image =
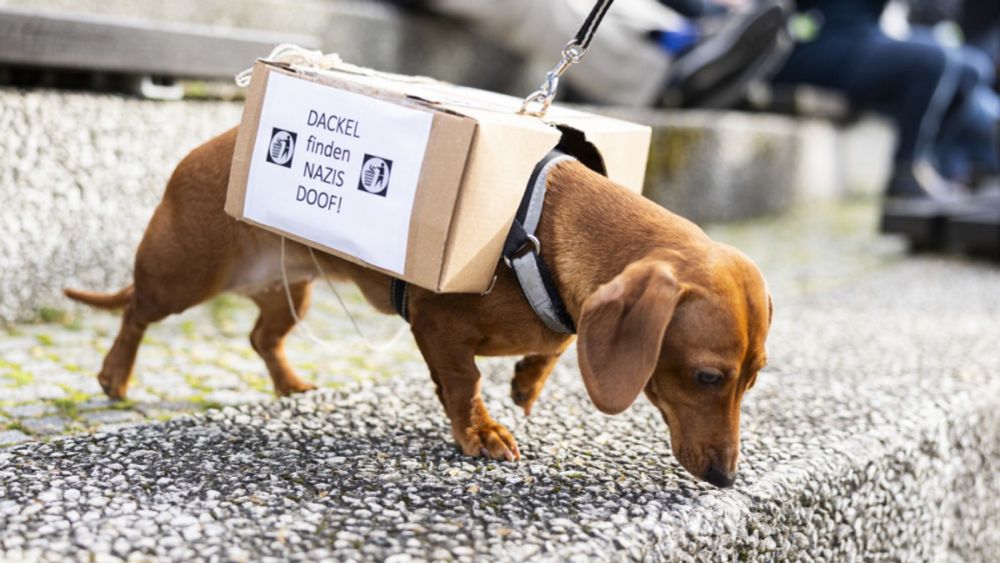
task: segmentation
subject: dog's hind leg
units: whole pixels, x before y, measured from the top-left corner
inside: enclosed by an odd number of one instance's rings
[[[558,361],[562,353],[572,340],[568,339],[566,343],[556,354],[536,355],[526,356],[516,363],[514,376],[511,382],[511,397],[515,404],[523,408],[525,415],[530,415],[532,407],[539,396],[545,383]]]
[[[139,345],[148,326],[168,315],[158,311],[147,302],[142,300],[134,293],[124,309],[121,328],[110,350],[105,357],[98,379],[100,385],[107,396],[113,400],[120,400],[126,397],[127,388],[132,375]]]
[[[140,255],[137,261],[136,285],[129,296],[124,308],[120,331],[104,360],[98,379],[106,395],[113,400],[124,399],[133,371],[138,350],[147,327],[171,315],[179,313],[218,293],[212,286],[213,277],[185,273],[183,269],[164,270],[160,273],[170,274],[154,280],[145,273],[149,262],[156,262],[154,252]],[[184,287],[184,291],[177,290]]]
[[[251,344],[264,361],[266,365],[273,382],[275,393],[280,396],[285,396],[315,389],[314,385],[298,378],[285,356],[284,347],[284,339],[296,324],[296,320],[291,311],[283,286],[279,285],[250,296],[260,308],[260,315],[250,336]],[[289,289],[298,319],[303,317],[309,306],[312,282],[306,281],[290,285]]]

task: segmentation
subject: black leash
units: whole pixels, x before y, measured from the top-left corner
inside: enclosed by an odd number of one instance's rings
[[[614,0],[598,0],[574,38],[567,43],[561,52],[562,58],[552,70],[548,72],[544,83],[524,100],[518,113],[538,117],[542,117],[546,114],[554,99],[558,89],[559,79],[572,65],[580,62],[586,54],[597,30]]]
[[[574,42],[585,52],[589,47],[597,30],[614,0],[599,0],[592,9],[584,23],[574,38]]]

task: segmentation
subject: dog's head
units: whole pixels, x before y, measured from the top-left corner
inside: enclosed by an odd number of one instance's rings
[[[694,476],[724,488],[734,484],[739,453],[739,415],[742,396],[753,384],[766,362],[765,342],[773,310],[761,272],[747,257],[730,247],[716,245],[707,262],[686,266],[682,276],[675,270],[677,261],[652,258],[630,264],[624,271],[589,295],[580,314],[578,350],[580,369],[592,402],[604,413],[615,414],[626,410],[643,390],[668,425],[674,457]]]

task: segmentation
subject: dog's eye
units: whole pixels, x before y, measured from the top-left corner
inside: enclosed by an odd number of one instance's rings
[[[715,386],[720,384],[724,378],[723,374],[716,371],[700,370],[697,373],[696,378],[699,384],[706,386]]]

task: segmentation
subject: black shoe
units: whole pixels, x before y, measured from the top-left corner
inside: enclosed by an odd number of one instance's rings
[[[923,199],[947,203],[958,202],[968,198],[968,190],[959,184],[948,180],[939,175],[932,165],[926,162],[917,162],[897,165],[885,191],[885,195],[888,200],[900,200]]]
[[[766,2],[751,11],[733,16],[714,34],[703,40],[673,62],[669,72],[662,104],[673,107],[721,108],[730,106],[745,95],[747,87],[755,80],[765,79],[783,63],[791,49],[792,44],[785,30],[786,15],[780,4],[773,2]]]
[[[960,250],[970,255],[993,258],[1000,261],[1000,202],[993,202],[993,208],[960,214],[948,218],[946,229],[946,241],[949,247]]]
[[[937,176],[929,167],[910,167],[916,172],[911,174],[896,174],[890,182],[879,228],[882,233],[904,235],[908,240],[913,251],[936,250],[955,247],[980,250],[993,234],[991,221],[1000,220],[1000,190],[984,190],[971,195]],[[985,249],[991,253],[994,249],[986,244]]]
[[[974,256],[990,257],[1000,261],[1000,186],[993,185],[981,188],[971,197],[966,209],[948,217],[945,237],[948,247],[959,250]]]
[[[913,251],[937,250],[944,248],[946,223],[949,215],[964,211],[966,198],[959,189],[944,179],[927,163],[905,163],[897,165],[885,191],[886,199],[881,218],[880,229],[881,233],[902,235],[907,238]]]

